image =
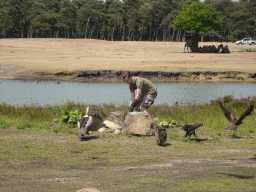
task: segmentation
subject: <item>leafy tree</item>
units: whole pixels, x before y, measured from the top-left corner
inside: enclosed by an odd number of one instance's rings
[[[14,37],[18,37],[20,25],[20,2],[16,0],[6,0],[1,3],[0,16],[0,28],[2,29],[2,33],[3,37],[10,37],[8,38]]]
[[[119,1],[118,0],[114,0],[108,7],[108,19],[109,27],[112,28],[111,33],[111,41],[115,40],[114,39],[114,34],[115,30],[117,27],[120,28],[119,32],[120,32],[122,27],[124,14],[123,4]]]
[[[182,7],[182,11],[181,12],[176,18],[173,22],[172,26],[175,30],[179,30],[194,31],[195,33],[192,43],[192,52],[197,52],[198,46],[198,34],[201,30],[202,32],[215,31],[220,31],[222,30],[221,25],[222,21],[220,18],[220,12],[218,12],[213,8],[209,5],[203,4],[205,3],[199,3],[193,2],[189,5],[184,4]]]
[[[102,2],[92,0],[88,0],[78,11],[78,20],[79,24],[83,26],[84,34],[84,38],[86,38],[90,36],[89,33],[90,29],[94,30],[94,26],[93,25],[97,23],[100,16],[102,16],[100,12],[98,11],[102,10],[102,5],[101,7]],[[93,24],[91,25],[90,26],[90,21]]]
[[[65,0],[62,5],[60,11],[58,15],[58,22],[56,23],[56,27],[59,28],[64,28],[65,32],[64,31],[65,37],[66,38],[70,38],[70,37],[74,38],[75,25],[77,17],[77,14],[76,9],[72,2],[70,2],[67,0]],[[71,31],[71,35],[70,33]]]

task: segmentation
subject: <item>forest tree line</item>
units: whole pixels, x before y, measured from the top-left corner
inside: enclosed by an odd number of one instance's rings
[[[183,4],[189,4],[194,0],[125,0],[121,1],[117,0],[108,0],[104,1],[98,0],[2,0],[0,3],[0,38],[85,38],[106,40],[113,41],[182,41],[182,37],[190,33],[189,31],[181,31],[172,29],[172,23],[177,15],[181,12]],[[201,41],[213,41],[217,40],[232,41],[246,37],[256,38],[256,0],[242,0],[235,2],[228,0],[205,0],[204,4],[208,4],[221,13],[222,25],[222,31],[201,33]]]

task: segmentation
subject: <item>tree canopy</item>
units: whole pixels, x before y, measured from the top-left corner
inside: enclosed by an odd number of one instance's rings
[[[251,0],[234,2],[230,0],[206,0],[201,4],[198,0],[104,0],[14,0],[2,0],[0,3],[0,38],[34,38],[38,37],[43,38],[88,38],[110,40],[114,41],[119,40],[125,41],[129,40],[140,41],[181,41],[185,35],[192,31],[198,31],[202,41],[212,41],[221,40],[232,41],[246,37],[256,38],[256,0]]]
[[[176,18],[173,22],[172,27],[176,30],[194,31],[198,32],[200,31],[204,32],[213,31],[222,31],[222,29],[221,25],[222,21],[220,18],[220,12],[218,12],[212,7],[203,3],[201,3],[193,2],[189,5],[184,4],[182,7],[182,11],[181,12]]]
[[[192,45],[192,52],[196,52],[197,50],[198,44],[197,37],[199,32],[220,31],[222,31],[222,26],[221,28],[222,21],[220,18],[221,13],[216,11],[214,8],[209,5],[202,3],[193,2],[189,5],[185,4],[182,7],[181,13],[179,14],[173,22],[172,27],[176,30],[195,31],[195,37],[193,38]]]

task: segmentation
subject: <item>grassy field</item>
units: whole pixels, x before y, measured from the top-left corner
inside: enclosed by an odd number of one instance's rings
[[[92,187],[96,188],[103,192],[124,191],[229,191],[256,191],[256,109],[250,116],[246,117],[243,124],[239,126],[236,132],[224,130],[230,124],[219,107],[219,103],[223,103],[237,118],[252,104],[256,105],[256,98],[235,100],[228,96],[204,105],[155,105],[150,108],[151,117],[160,121],[175,121],[174,125],[167,129],[168,137],[166,145],[162,146],[157,145],[153,136],[134,136],[128,133],[118,135],[94,132],[83,140],[78,139],[76,125],[64,124],[57,126],[52,120],[61,117],[63,110],[70,111],[78,110],[85,111],[87,104],[68,102],[62,105],[50,106],[39,106],[35,104],[29,107],[23,106],[12,106],[2,103],[0,107],[0,167],[1,171],[0,180],[0,191],[76,191],[83,188]],[[192,124],[198,122],[205,124],[196,131],[197,136],[190,139],[184,137],[185,132],[179,128],[185,123]],[[110,111],[124,110],[125,106],[116,107],[115,105],[101,105],[96,107],[105,120]]]

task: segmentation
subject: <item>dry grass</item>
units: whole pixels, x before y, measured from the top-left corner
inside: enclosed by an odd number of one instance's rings
[[[189,72],[194,71],[214,71],[218,72],[225,71],[234,71],[256,73],[256,56],[254,52],[243,52],[241,51],[253,47],[248,45],[239,46],[233,43],[227,43],[232,54],[210,54],[188,53],[184,53],[184,42],[114,42],[98,40],[72,39],[0,39],[0,48],[2,55],[0,58],[0,68],[7,64],[25,70],[31,70],[39,72],[55,72],[64,71],[87,70],[129,70],[136,71],[140,70],[174,72],[185,71]],[[199,46],[208,45],[218,45],[221,43],[215,42],[206,42],[204,43],[199,43]]]
[[[55,133],[50,131],[37,133],[28,130],[2,129],[0,137],[1,151],[0,164],[1,170],[0,183],[2,191],[75,191],[89,187],[94,187],[103,192],[123,191],[167,191],[255,191],[256,187],[255,180],[256,176],[255,151],[255,133],[247,137],[233,138],[229,136],[231,133],[226,132],[220,141],[206,135],[202,135],[198,130],[198,135],[202,142],[190,141],[185,142],[178,139],[168,139],[168,144],[164,147],[158,146],[155,142],[153,137],[130,137],[125,135],[115,136],[111,136],[96,134],[90,135],[85,141],[81,141],[73,134],[63,133]],[[184,133],[179,129],[174,128],[181,138]],[[212,129],[201,128],[201,131],[212,132]],[[173,133],[168,132],[169,136]]]

